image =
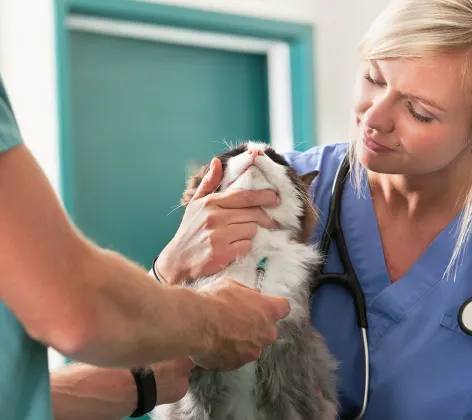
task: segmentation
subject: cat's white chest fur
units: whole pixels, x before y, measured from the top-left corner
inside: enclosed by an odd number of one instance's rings
[[[258,227],[258,231],[253,241],[253,249],[248,255],[234,263],[223,271],[214,276],[197,281],[194,286],[198,288],[223,276],[239,282],[249,287],[255,287],[257,283],[257,264],[266,257],[265,272],[260,283],[261,294],[286,297],[291,305],[291,312],[288,318],[295,322],[302,314],[302,308],[300,304],[300,290],[305,288],[310,265],[319,263],[319,253],[310,246],[294,242],[289,239],[289,233],[282,231],[270,231]],[[257,412],[256,401],[254,390],[257,385],[255,368],[257,363],[250,363],[235,371],[224,373],[221,385],[226,391],[227,398],[214,408],[213,418],[223,419],[228,418],[235,420],[266,420]],[[193,403],[191,395],[187,395],[182,401],[183,406],[191,407]],[[164,415],[158,419],[167,419]]]
[[[290,318],[298,319],[299,292],[306,289],[306,281],[312,267],[320,263],[320,252],[313,246],[299,243],[290,239],[289,232],[285,231],[272,231],[259,227],[257,233],[253,240],[253,249],[248,255],[234,263],[222,272],[208,280],[212,281],[223,276],[228,277],[249,287],[259,287],[262,294],[272,296],[281,296],[287,298],[291,306]],[[258,278],[257,267],[260,261],[266,258],[264,276],[259,282]]]

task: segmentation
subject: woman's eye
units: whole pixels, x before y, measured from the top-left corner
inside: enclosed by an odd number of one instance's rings
[[[406,106],[412,116],[419,121],[423,123],[430,123],[435,119],[431,117],[427,117],[421,114],[417,113],[414,109],[412,104],[411,101],[407,101]]]
[[[381,82],[372,78],[368,72],[365,76],[365,79],[371,83],[377,86],[381,87],[385,87],[387,84],[385,82]]]

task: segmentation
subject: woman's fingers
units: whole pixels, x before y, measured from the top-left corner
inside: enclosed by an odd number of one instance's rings
[[[246,239],[242,239],[231,243],[228,247],[228,258],[229,262],[234,261],[247,255],[252,249],[252,244],[251,240]]]
[[[269,207],[275,207],[280,204],[280,200],[275,191],[269,190],[235,190],[222,193],[216,193],[207,199],[207,205],[216,205],[222,208],[231,209],[238,209],[250,207],[258,207],[262,206]]]
[[[223,175],[222,163],[218,158],[214,158],[211,162],[209,171],[204,177],[193,197],[190,202],[197,200],[206,196],[212,193],[216,190],[222,179]]]
[[[230,244],[234,242],[247,239],[252,241],[257,231],[257,224],[252,222],[248,223],[234,224],[228,226],[218,234],[222,234],[221,240],[217,242],[223,243]]]
[[[263,209],[259,208],[248,208],[246,209],[226,209],[220,214],[223,222],[228,225],[245,223],[249,223],[251,222],[256,223],[260,226],[267,229],[275,229],[280,228],[280,225],[267,214]]]

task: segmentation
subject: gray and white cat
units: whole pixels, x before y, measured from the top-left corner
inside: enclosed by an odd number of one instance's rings
[[[177,403],[157,407],[152,414],[153,420],[331,420],[335,418],[337,406],[335,361],[328,351],[321,336],[311,326],[309,303],[310,280],[313,269],[320,264],[321,257],[316,247],[307,243],[317,217],[307,193],[309,185],[317,175],[316,171],[299,177],[283,158],[267,145],[249,142],[230,149],[219,157],[223,163],[224,175],[219,191],[226,191],[234,189],[275,190],[281,199],[281,204],[275,208],[265,208],[266,212],[281,225],[281,229],[271,230],[258,227],[251,252],[211,277],[200,279],[185,286],[198,288],[223,276],[231,278],[248,286],[259,288],[262,294],[282,296],[289,300],[292,314],[278,323],[278,337],[275,343],[264,350],[259,360],[234,371],[208,371],[198,367],[191,372],[188,392],[184,398]],[[187,205],[208,169],[208,165],[202,169],[200,174],[190,179],[182,200],[183,204]],[[264,261],[265,273],[257,269]]]

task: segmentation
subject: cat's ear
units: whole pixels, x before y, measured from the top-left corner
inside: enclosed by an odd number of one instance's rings
[[[206,164],[208,165],[203,166],[197,174],[192,176],[188,179],[186,188],[183,193],[181,200],[181,204],[186,207],[192,199],[201,183],[204,177],[208,172],[210,168],[210,164]]]
[[[300,179],[303,186],[307,191],[308,189],[315,178],[319,175],[319,171],[317,170],[313,170],[313,171],[306,173],[300,176]]]

